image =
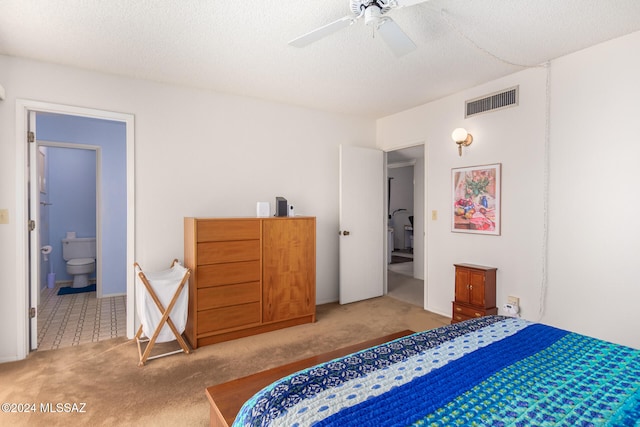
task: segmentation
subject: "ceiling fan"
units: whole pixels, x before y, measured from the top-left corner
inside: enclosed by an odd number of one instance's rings
[[[391,18],[385,15],[389,10],[416,5],[425,2],[429,0],[349,0],[353,15],[346,16],[314,30],[299,37],[289,42],[289,45],[297,47],[304,47],[329,35],[351,25],[360,19],[364,17],[365,24],[372,27],[381,37],[387,44],[396,56],[400,57],[416,49],[416,45],[414,43]]]

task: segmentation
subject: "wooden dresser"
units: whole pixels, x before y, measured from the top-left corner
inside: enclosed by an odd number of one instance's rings
[[[455,299],[453,303],[452,323],[455,323],[477,317],[481,317],[486,315],[497,314],[496,299],[496,268],[470,264],[454,264],[455,268]]]
[[[315,321],[316,239],[316,221],[314,217],[271,217],[267,218],[184,218],[184,264],[193,271],[189,283],[189,307],[185,335],[193,348],[296,325]]]

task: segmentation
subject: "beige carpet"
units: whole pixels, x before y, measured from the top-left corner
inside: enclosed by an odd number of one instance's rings
[[[190,355],[180,354],[150,361],[143,367],[137,367],[137,351],[135,342],[120,338],[56,350],[34,352],[26,360],[0,364],[0,403],[35,404],[36,413],[0,413],[0,425],[23,426],[81,425],[170,426],[204,426],[209,424],[209,404],[205,395],[206,387],[296,360],[402,330],[409,329],[416,331],[434,328],[450,323],[448,318],[425,311],[421,308],[389,297],[382,297],[347,305],[329,304],[317,307],[317,322],[200,348]],[[67,404],[69,409],[84,409],[83,413],[41,413],[41,407],[48,405],[55,409],[57,404]]]

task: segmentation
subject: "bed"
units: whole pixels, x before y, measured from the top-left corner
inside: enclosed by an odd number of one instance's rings
[[[640,351],[556,328],[515,318],[499,316],[487,316],[403,337],[293,373],[265,387],[246,402],[238,413],[233,426],[396,426],[419,425],[430,426],[453,425],[471,426],[580,425],[640,426]]]

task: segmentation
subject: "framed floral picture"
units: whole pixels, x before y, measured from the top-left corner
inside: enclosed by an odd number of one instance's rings
[[[494,235],[500,235],[501,166],[501,165],[495,164],[452,169],[452,232],[457,232]]]

